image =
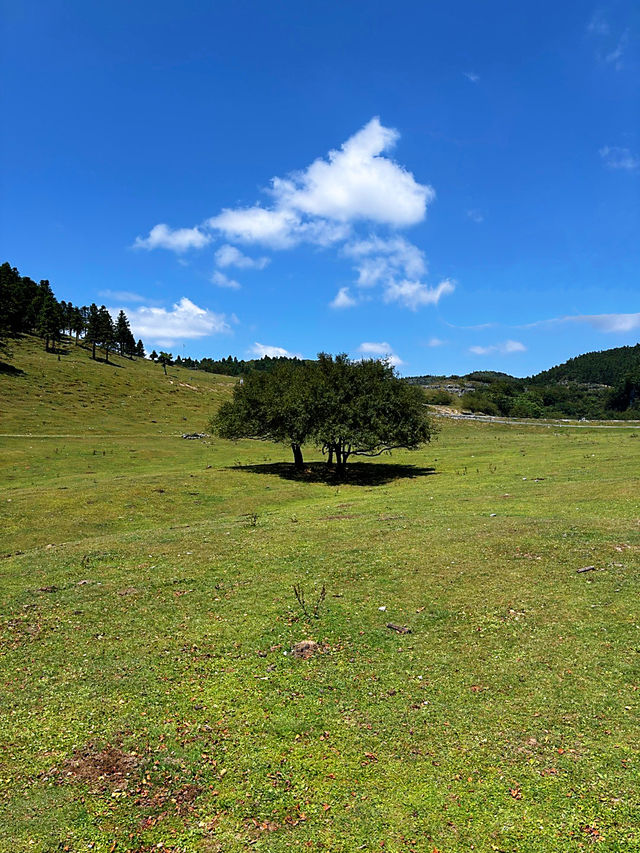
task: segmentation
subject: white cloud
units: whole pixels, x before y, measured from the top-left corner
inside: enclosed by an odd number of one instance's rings
[[[98,295],[102,298],[117,302],[124,303],[141,302],[145,301],[145,297],[134,292],[107,289],[99,291]]]
[[[382,358],[394,366],[400,366],[405,363],[398,355],[394,353],[390,344],[386,342],[362,342],[358,348],[358,352],[365,356]]]
[[[212,228],[220,231],[229,239],[235,240],[246,243],[257,243],[270,246],[275,249],[283,249],[293,247],[299,240],[296,231],[299,227],[300,223],[298,216],[289,210],[274,210],[266,209],[257,205],[249,208],[225,209],[218,215],[208,220],[208,225]]]
[[[473,83],[477,83],[478,82],[480,78],[478,74],[473,72],[463,72],[465,77],[471,82]]]
[[[437,347],[442,346],[446,344],[446,341],[443,340],[436,337],[431,337],[433,338],[430,338],[427,344],[430,347]]]
[[[374,236],[367,239],[351,242],[344,247],[344,253],[358,261],[356,268],[359,273],[358,285],[368,286],[394,278],[399,274],[412,278],[419,278],[427,273],[427,265],[423,252],[401,236],[384,239]]]
[[[284,348],[276,346],[266,345],[256,342],[251,346],[250,353],[260,358],[267,356],[274,358],[278,357],[300,358],[303,357],[298,354],[291,352]]]
[[[163,345],[172,345],[175,341],[185,339],[194,339],[214,334],[227,333],[230,329],[224,314],[218,314],[206,309],[201,308],[184,296],[168,310],[160,307],[141,306],[129,312],[128,316],[133,333],[144,340],[157,342]]]
[[[405,280],[390,282],[385,289],[384,298],[385,302],[397,302],[414,311],[425,305],[436,305],[442,296],[452,293],[455,289],[455,284],[449,280],[444,280],[433,288],[419,282]]]
[[[424,219],[427,205],[436,195],[431,187],[417,183],[411,173],[382,154],[393,148],[400,135],[395,129],[382,126],[376,116],[342,145],[341,149],[329,151],[328,159],[319,158],[304,171],[296,173],[285,179],[273,178],[272,191],[279,207],[316,217],[345,222],[364,220],[399,227],[416,224]]]
[[[580,315],[573,317],[562,318],[573,322],[585,323],[602,332],[609,333],[622,333],[631,331],[640,328],[640,313],[622,313],[618,314]]]
[[[340,246],[343,254],[355,261],[358,287],[381,286],[384,299],[416,310],[419,306],[436,304],[441,296],[453,290],[453,284],[445,282],[433,288],[421,281],[427,275],[427,263],[423,251],[393,231],[422,222],[436,193],[431,186],[417,182],[413,174],[388,155],[400,137],[398,131],[383,125],[375,116],[340,147],[317,159],[306,168],[283,177],[273,177],[269,191],[270,203],[224,209],[200,227],[172,231],[165,225],[156,225],[145,239],[138,237],[135,245],[149,249],[163,247],[179,252],[206,245],[214,232],[228,240],[214,253],[218,268],[262,269],[268,262],[267,258],[250,258],[233,244],[268,246],[283,251],[305,243],[321,247]],[[341,288],[331,304],[335,307],[347,307],[366,300],[352,297],[347,288]],[[233,287],[238,283],[220,273],[212,279],[219,286]],[[365,239],[359,231],[383,226],[386,232],[384,237],[372,232]]]
[[[495,353],[504,354],[511,354],[526,351],[526,347],[520,342],[512,340],[508,340],[497,344],[486,346],[470,346],[469,351],[478,355],[485,355]]]
[[[217,270],[213,272],[211,279],[212,283],[219,287],[237,290],[241,288],[240,283]]]
[[[629,171],[633,171],[640,167],[640,158],[632,154],[628,148],[613,146],[605,146],[599,150],[599,154],[608,168],[615,169],[620,169]]]
[[[330,303],[330,307],[338,309],[353,307],[357,304],[357,300],[350,295],[348,287],[341,287],[335,297]]]
[[[137,237],[132,248],[143,248],[149,250],[159,248],[165,248],[180,253],[192,248],[202,248],[212,240],[211,236],[201,231],[198,227],[188,228],[181,228],[173,230],[167,225],[162,223],[153,227],[146,238]]]
[[[474,209],[470,209],[466,211],[467,218],[478,224],[482,223],[484,220],[484,216],[480,210]]]
[[[229,239],[247,243],[260,243],[278,249],[289,248],[304,241],[326,246],[347,239],[355,222],[365,221],[396,227],[406,227],[424,220],[427,206],[436,195],[431,186],[419,184],[410,172],[383,154],[394,146],[400,136],[395,129],[385,127],[375,117],[337,150],[331,150],[326,158],[319,158],[306,168],[283,178],[272,178],[270,192],[275,204],[270,207],[255,206],[225,210],[208,220],[208,227],[221,232]]]
[[[222,268],[233,266],[242,269],[263,269],[269,264],[270,259],[266,257],[252,258],[245,255],[232,245],[226,244],[218,249],[215,254],[215,261],[217,265]]]

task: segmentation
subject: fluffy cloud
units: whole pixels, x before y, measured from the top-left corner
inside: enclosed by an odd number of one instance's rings
[[[202,248],[212,240],[211,235],[202,232],[198,227],[190,228],[181,228],[173,230],[167,225],[162,223],[153,227],[146,238],[136,237],[133,248],[143,248],[149,250],[159,248],[165,248],[180,253],[192,248]]]
[[[272,191],[280,208],[297,211],[310,216],[345,222],[364,220],[397,227],[406,227],[424,220],[427,205],[436,195],[431,187],[417,183],[411,173],[390,159],[381,155],[393,148],[399,137],[397,130],[384,127],[377,116],[342,145],[341,149],[330,151],[327,159],[319,158],[304,171],[296,173],[285,179],[273,178]]]
[[[152,341],[168,347],[178,340],[195,339],[209,335],[229,332],[230,328],[224,314],[218,314],[199,307],[184,296],[168,310],[161,307],[142,306],[127,312],[134,335],[146,341]]]
[[[240,283],[221,272],[216,270],[212,275],[211,280],[216,286],[231,289],[240,289],[241,287]]]
[[[442,346],[446,344],[446,341],[443,340],[436,337],[431,337],[427,343],[428,347],[437,347]]]
[[[450,281],[431,288],[422,280],[428,271],[423,251],[394,231],[422,222],[436,194],[432,187],[418,182],[411,172],[391,158],[390,153],[399,139],[398,130],[383,126],[376,116],[353,135],[340,147],[317,159],[304,169],[270,180],[269,203],[224,209],[200,227],[171,230],[165,225],[156,225],[146,238],[137,238],[135,245],[148,249],[163,247],[179,252],[206,245],[214,235],[222,235],[227,242],[214,254],[218,268],[263,269],[268,262],[267,258],[250,258],[233,244],[266,246],[278,250],[287,250],[305,243],[321,247],[337,246],[342,254],[354,261],[359,288],[381,286],[383,299],[416,310],[419,306],[436,304],[442,295],[454,291]],[[348,307],[365,300],[354,298],[346,288],[341,288],[331,304],[335,308]],[[220,286],[235,286],[221,272],[213,280]],[[372,231],[365,238],[360,231],[384,227],[384,237]]]
[[[356,268],[359,273],[358,285],[367,286],[373,285],[381,281],[393,279],[399,275],[411,278],[418,278],[426,274],[427,268],[424,253],[414,245],[402,237],[398,236],[385,239],[374,236],[367,239],[351,242],[344,247],[344,254],[357,260]]]
[[[628,171],[633,171],[640,167],[640,158],[632,154],[628,148],[612,146],[605,146],[598,151],[606,166],[611,169],[620,169]]]
[[[381,358],[387,360],[394,366],[400,366],[404,364],[403,360],[394,352],[390,344],[386,342],[362,342],[358,348],[358,352],[366,357]]]
[[[265,257],[255,258],[251,258],[245,255],[232,245],[226,244],[218,249],[215,254],[215,261],[217,265],[222,268],[233,266],[242,269],[264,269],[269,263],[269,258]]]
[[[277,357],[301,358],[301,355],[291,352],[286,349],[281,347],[262,344],[256,341],[251,348],[250,353],[260,358],[267,356],[274,358]]]
[[[208,220],[208,226],[223,233],[226,238],[246,243],[257,243],[270,246],[275,249],[283,249],[290,248],[298,242],[296,231],[300,223],[298,217],[290,211],[265,209],[257,205],[249,208],[225,209],[218,215]]]
[[[334,298],[329,305],[333,308],[339,309],[352,307],[357,304],[357,300],[351,296],[348,287],[341,287]]]
[[[526,347],[520,341],[508,340],[503,342],[487,346],[470,346],[469,351],[478,355],[484,355],[496,353],[503,354],[511,354],[526,351]]]
[[[452,293],[455,289],[455,284],[449,280],[444,280],[433,288],[416,281],[403,280],[389,283],[385,290],[384,297],[385,302],[397,302],[414,311],[424,305],[437,305],[442,296]]]

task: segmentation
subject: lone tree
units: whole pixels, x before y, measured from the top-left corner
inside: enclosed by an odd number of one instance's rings
[[[288,361],[279,365],[270,373],[258,372],[249,375],[235,386],[233,399],[223,405],[211,422],[212,431],[224,438],[232,439],[247,438],[272,441],[289,445],[292,449],[295,467],[302,470],[303,464],[302,445],[313,437],[313,430],[318,421],[317,400],[317,387],[315,366],[305,362]]]
[[[431,439],[432,431],[422,390],[403,381],[396,376],[394,367],[386,361],[371,359],[353,362],[344,354],[334,357],[321,352],[317,361],[319,401],[318,410],[320,414],[313,432],[316,443],[327,453],[330,461],[335,457],[336,473],[343,475],[350,456],[374,457],[399,448],[414,450]]]
[[[168,373],[166,369],[167,365],[172,365],[173,357],[172,353],[161,351],[157,358],[158,362],[162,364],[165,376]]]
[[[211,429],[221,437],[231,439],[248,438],[274,441],[291,445],[296,468],[303,468],[302,444],[312,441],[328,455],[328,464],[335,462],[337,476],[344,476],[349,456],[376,456],[397,448],[417,449],[421,444],[430,440],[432,432],[421,388],[403,383],[389,363],[372,360],[353,362],[344,354],[334,357],[321,352],[317,362],[290,362],[279,366],[271,372],[251,374],[235,387],[233,399],[223,405],[211,423]]]

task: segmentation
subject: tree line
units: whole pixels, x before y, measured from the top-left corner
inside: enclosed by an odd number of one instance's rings
[[[334,357],[321,352],[316,361],[283,362],[268,372],[254,372],[235,385],[233,399],[223,404],[211,422],[211,430],[225,439],[247,438],[279,442],[291,446],[296,469],[304,468],[302,445],[309,443],[316,445],[327,457],[327,462],[339,476],[344,474],[350,456],[376,456],[397,448],[416,449],[431,438],[433,432],[422,390],[405,382],[396,376],[394,368],[387,362],[375,360],[351,361],[344,353]]]
[[[35,334],[43,339],[47,351],[54,350],[65,336],[74,337],[77,344],[81,337],[92,346],[92,358],[96,359],[96,347],[103,348],[108,363],[110,350],[131,358],[135,356],[144,357],[145,352],[142,340],[135,341],[126,313],[121,310],[115,322],[104,305],[98,307],[95,302],[88,306],[77,306],[66,300],[58,301],[48,280],[44,279],[37,283],[27,276],[21,276],[16,268],[5,262],[0,267],[0,343],[11,337],[26,333]]]
[[[549,417],[562,417],[598,419],[617,418],[637,418],[640,414],[640,343],[577,356],[562,364],[527,378],[519,378],[495,371],[477,371],[461,376],[417,376],[406,379],[409,383],[423,385],[429,403],[444,405],[450,404],[455,398],[446,385],[471,386],[459,399],[464,409],[491,415],[532,418]]]
[[[252,359],[244,360],[230,355],[226,358],[216,359],[206,357],[199,359],[177,356],[174,363],[178,366],[182,366],[194,370],[201,370],[221,375],[238,376],[245,376],[256,371],[270,372],[279,365],[286,363],[300,363],[300,359],[294,357],[280,356],[275,357],[264,356],[259,359]]]

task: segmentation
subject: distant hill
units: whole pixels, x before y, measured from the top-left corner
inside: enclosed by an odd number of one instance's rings
[[[65,340],[60,343],[61,354],[46,352],[40,338],[27,335],[9,340],[8,352],[0,352],[0,433],[69,434],[164,434],[205,431],[209,419],[223,400],[229,398],[236,379],[170,365],[166,377],[161,366],[143,358],[129,359],[110,352],[109,363],[105,363],[102,351],[98,349],[98,361],[91,359],[91,347]]]
[[[640,414],[640,344],[580,355],[531,377],[518,378],[493,371],[477,371],[461,376],[446,377],[429,375],[406,378],[410,383],[426,386],[427,401],[435,405],[457,405],[475,412],[513,417],[563,417],[596,419],[609,418],[638,418]]]
[[[640,372],[640,343],[633,346],[624,346],[601,351],[590,352],[570,359],[562,364],[558,365],[531,377],[531,381],[540,384],[568,381],[616,386],[628,375]]]

